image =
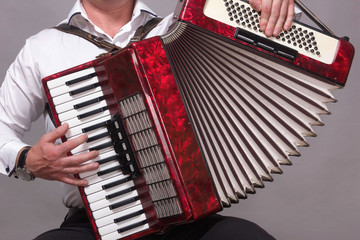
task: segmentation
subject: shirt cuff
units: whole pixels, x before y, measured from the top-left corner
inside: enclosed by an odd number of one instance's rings
[[[5,166],[5,169],[6,173],[9,177],[13,175],[15,168],[16,161],[18,153],[22,148],[29,146],[30,145],[20,141],[10,141],[4,146],[3,147],[1,153],[2,153],[0,157],[2,159],[7,160],[7,166]]]

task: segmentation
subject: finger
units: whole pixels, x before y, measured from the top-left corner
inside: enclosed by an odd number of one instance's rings
[[[273,1],[272,0],[262,1],[261,12],[260,24],[260,28],[264,33],[266,29],[267,28],[269,19],[271,14],[272,4]]]
[[[260,0],[249,0],[249,3],[254,10],[258,12],[262,11],[261,10],[262,4],[261,5],[262,1]]]
[[[95,162],[90,163],[81,165],[78,165],[70,167],[64,169],[63,172],[69,174],[77,174],[85,172],[93,171],[99,168],[99,163]]]
[[[64,136],[68,130],[69,129],[69,125],[66,123],[63,124],[52,131],[44,135],[45,141],[47,142],[51,142],[53,143],[58,139]]]
[[[288,1],[284,0],[286,1],[278,0],[274,0],[272,5],[271,8],[270,15],[266,26],[265,33],[266,36],[269,37],[273,35],[273,32],[275,28],[275,26],[280,16],[280,10],[283,2],[284,3]],[[285,19],[284,17],[283,19]]]
[[[66,175],[62,176],[62,177],[58,179],[58,181],[72,185],[78,186],[82,186],[84,187],[88,185],[88,181],[85,179],[79,179],[74,177],[74,176],[69,175]]]
[[[280,33],[282,29],[287,16],[288,8],[288,3],[287,1],[283,1],[281,5],[280,13],[273,31],[272,35],[274,36],[278,36]]]
[[[69,152],[80,145],[86,142],[88,138],[89,137],[85,134],[79,136],[69,140],[57,146],[57,147],[61,152],[65,153]]]
[[[289,30],[292,24],[294,17],[295,11],[294,7],[295,8],[294,0],[289,0],[287,12],[287,15],[283,28],[285,31]]]
[[[93,151],[85,153],[84,153],[77,155],[69,156],[62,159],[61,160],[64,168],[69,167],[71,167],[77,165],[82,164],[95,158],[98,156],[98,151]]]

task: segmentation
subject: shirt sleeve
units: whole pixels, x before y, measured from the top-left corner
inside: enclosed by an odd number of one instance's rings
[[[34,121],[43,113],[45,106],[44,97],[41,84],[41,80],[36,69],[36,65],[33,60],[31,43],[28,39],[25,45],[18,55],[14,63],[10,66],[0,89],[0,173],[8,175],[13,170],[16,160],[17,155],[20,149],[29,145],[22,141],[25,131],[30,130],[31,124]]]

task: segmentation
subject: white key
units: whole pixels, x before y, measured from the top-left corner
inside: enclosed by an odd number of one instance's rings
[[[144,214],[142,214],[140,215],[128,220],[126,223],[127,224],[122,224],[119,226],[118,224],[114,223],[107,225],[101,228],[98,228],[100,236],[101,235],[105,235],[116,231],[121,228],[134,224],[138,223],[142,221],[146,220],[146,215]],[[126,232],[123,233],[126,234]],[[114,239],[116,239],[115,237]]]
[[[97,173],[103,171],[116,167],[120,166],[120,163],[116,160],[100,165],[99,168],[93,171],[83,173],[79,174],[80,178],[84,178],[92,176],[97,176]],[[121,172],[120,168],[119,170],[116,170],[116,172]]]
[[[84,187],[84,192],[87,194],[85,195],[89,195],[96,192],[101,191],[103,190],[102,186],[106,184],[107,184],[124,179],[130,176],[131,175],[122,175],[122,174],[115,177],[108,179],[107,179],[102,182],[97,183],[92,185],[87,185],[89,186]]]
[[[102,240],[111,240],[123,238],[130,235],[146,230],[150,228],[148,224],[144,224],[146,225],[143,225],[125,232],[123,233],[118,233],[117,231],[113,232],[101,237]]]
[[[89,185],[92,185],[97,183],[101,183],[101,182],[110,178],[115,177],[119,175],[123,175],[121,170],[118,170],[105,175],[100,175],[102,176],[94,175],[83,178],[86,179],[88,181]]]
[[[107,104],[105,100],[102,101],[92,105],[85,108],[77,109],[75,109],[58,114],[58,117],[60,121],[65,121],[73,118],[77,118],[79,115],[88,113],[92,111],[106,107],[107,107]]]
[[[93,203],[89,203],[89,205],[92,211],[95,211],[104,208],[108,207],[111,205],[136,197],[138,197],[138,193],[135,189],[134,191],[130,192],[114,198],[108,200],[104,198],[103,200],[97,201]],[[125,206],[129,204],[129,203],[125,205],[123,206]]]
[[[102,164],[101,164],[98,169],[92,171],[80,173],[78,177],[83,178],[97,174],[98,171],[101,171],[114,166],[119,165],[119,162],[116,160],[114,160],[108,163]],[[101,160],[105,159],[112,156],[116,155],[115,151],[114,150],[110,150],[112,151],[109,151],[99,155],[99,156],[94,159],[87,162],[85,164]]]
[[[62,104],[66,102],[74,100],[88,95],[91,94],[101,91],[103,89],[99,86],[97,87],[92,89],[75,95],[70,95],[70,93],[66,93],[52,98],[52,100],[55,106],[58,105]]]
[[[67,75],[65,75],[53,80],[51,80],[48,82],[47,83],[48,88],[51,89],[58,87],[62,85],[65,85],[66,82],[82,77],[90,74],[95,73],[95,69],[91,67],[91,68],[84,69]]]
[[[127,205],[114,209],[111,210],[109,207],[106,207],[96,211],[92,212],[94,219],[99,219],[104,217],[107,216],[114,214],[114,213],[124,211],[124,210],[138,205],[141,204],[141,200],[137,200],[137,201],[131,203]]]
[[[67,111],[75,109],[74,106],[78,104],[84,103],[88,101],[96,99],[100,97],[103,97],[104,95],[102,91],[98,91],[89,95],[83,96],[67,102],[63,103],[59,105],[55,105],[56,112],[59,114],[60,114]]]
[[[106,196],[119,192],[126,189],[130,189],[130,188],[135,186],[134,182],[132,181],[127,183],[126,183],[110,189],[106,189],[102,191],[94,193],[90,195],[87,195],[87,199],[89,203],[93,203],[97,201],[104,200]]]
[[[105,133],[109,132],[108,131],[106,127],[100,127],[102,128],[98,128],[88,133],[87,134],[89,138]]]
[[[62,123],[68,123],[71,128],[85,123],[92,122],[93,122],[93,120],[104,117],[109,116],[109,118],[111,118],[109,109],[105,111],[101,112],[102,113],[95,114],[90,117],[85,118],[83,119],[73,118],[69,120],[67,120],[63,122],[60,123],[64,124]]]
[[[143,210],[143,206],[140,204],[133,207],[129,208],[123,211],[115,213],[111,215],[97,220],[96,223],[97,227],[100,228],[106,225],[114,223],[114,220],[118,218],[126,216],[140,211]],[[126,225],[124,223],[125,222],[129,219],[125,219],[123,223],[123,224],[120,223],[122,222],[116,223],[120,226],[118,227],[121,228],[121,225]],[[139,215],[141,215],[140,213]],[[132,218],[128,218],[130,219]]]
[[[60,95],[65,94],[67,94],[72,91],[77,90],[84,87],[97,83],[99,83],[99,81],[97,77],[94,77],[90,79],[85,80],[87,81],[82,81],[78,83],[72,85],[66,86],[67,85],[62,85],[60,86],[49,90],[50,94],[53,98]]]
[[[103,144],[111,142],[111,137],[108,136],[91,142],[82,144],[77,147],[70,152],[74,155],[77,154],[81,152],[87,151],[91,148],[99,146]]]
[[[82,132],[82,127],[80,126],[78,127],[76,127],[78,131],[79,134],[77,135],[83,134],[87,134],[88,136],[88,138],[90,138],[101,134],[108,133],[108,131],[106,127],[101,127],[89,132],[85,133]],[[77,137],[79,136],[70,136],[68,137],[67,138],[68,141]],[[104,121],[98,121],[101,122],[106,122]],[[69,129],[69,131],[72,130],[72,129]],[[74,129],[76,128],[72,128]]]
[[[100,123],[107,121],[111,119],[111,116],[109,115],[102,117],[94,120],[90,122],[87,122],[83,124],[70,128],[66,134],[65,135],[68,140],[70,138],[76,136],[80,134],[83,134],[82,129],[93,126]],[[92,131],[87,133],[89,136],[94,130]],[[105,126],[104,128],[106,129]]]

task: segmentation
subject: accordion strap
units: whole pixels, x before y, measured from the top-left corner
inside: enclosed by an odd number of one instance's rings
[[[107,50],[107,52],[111,52],[122,48],[114,44],[112,44],[106,41],[102,38],[91,34],[81,29],[71,25],[65,23],[57,26],[53,28],[63,32],[76,35],[89,41],[94,44],[98,47]],[[130,40],[129,44],[133,43],[134,42],[139,41],[146,37],[146,35],[162,21],[162,18],[154,18],[150,20],[146,23],[146,24],[139,27],[136,31],[133,38]]]

